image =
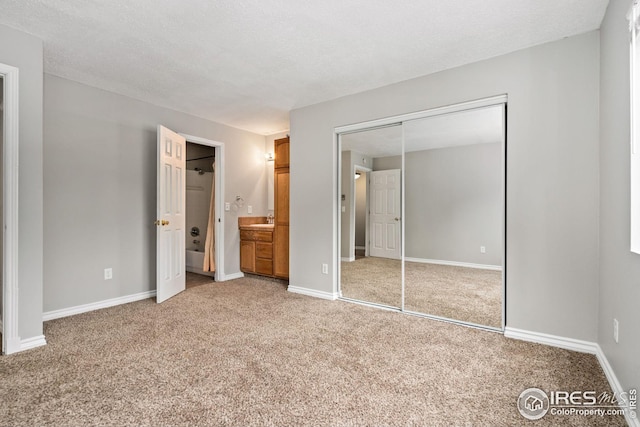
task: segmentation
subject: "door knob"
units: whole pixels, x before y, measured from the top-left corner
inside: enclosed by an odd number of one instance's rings
[[[169,225],[169,221],[167,220],[162,220],[162,224],[163,226],[168,225]]]
[[[401,219],[397,217],[394,218],[395,221],[399,221]]]
[[[154,223],[154,225],[159,226],[161,224],[160,220],[155,220]]]

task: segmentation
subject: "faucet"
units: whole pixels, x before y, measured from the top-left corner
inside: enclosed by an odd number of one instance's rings
[[[274,222],[274,215],[271,213],[269,213],[267,217],[267,223],[269,224],[273,224]]]

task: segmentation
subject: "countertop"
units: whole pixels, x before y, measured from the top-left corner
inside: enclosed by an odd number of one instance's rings
[[[267,217],[238,217],[238,225],[240,230],[273,230],[275,224],[267,224]]]

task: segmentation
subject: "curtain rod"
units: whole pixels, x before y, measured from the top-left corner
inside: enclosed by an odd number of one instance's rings
[[[185,161],[192,161],[205,159],[210,158],[215,158],[215,155],[209,155],[211,156],[206,156],[192,159],[188,159]]]

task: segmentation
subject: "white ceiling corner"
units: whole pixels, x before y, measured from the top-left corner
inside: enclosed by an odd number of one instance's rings
[[[174,0],[0,0],[0,23],[44,39],[45,72],[229,125],[262,134],[269,134],[289,128],[289,113],[292,109],[383,86],[599,28],[609,0],[408,0],[401,2],[385,0],[325,0],[321,2],[302,2],[287,0],[192,0],[185,2]]]

